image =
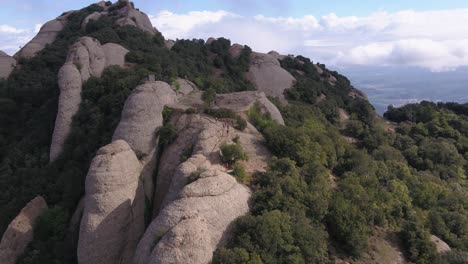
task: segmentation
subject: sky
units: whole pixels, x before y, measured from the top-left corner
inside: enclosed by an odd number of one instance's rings
[[[232,42],[249,45],[254,51],[265,52],[274,50],[284,54],[302,55],[331,66],[365,65],[392,66],[415,66],[436,72],[453,71],[468,64],[468,0],[306,0],[156,0],[135,0],[135,5],[148,14],[154,26],[168,39],[222,37],[230,38]],[[34,36],[42,24],[66,11],[82,8],[95,1],[73,0],[58,1],[44,0],[0,0],[0,50],[12,54]]]

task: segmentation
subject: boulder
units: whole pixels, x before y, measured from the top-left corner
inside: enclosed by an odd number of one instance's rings
[[[173,40],[165,40],[165,47],[170,50],[172,49],[172,47],[177,43]]]
[[[125,56],[129,51],[117,44],[109,43],[102,45],[95,39],[88,37],[82,37],[70,47],[66,62],[59,71],[58,76],[58,81],[60,92],[57,115],[51,144],[49,157],[51,162],[55,161],[62,152],[66,140],[71,131],[71,127],[73,116],[78,112],[81,101],[82,84],[92,76],[100,77],[105,68],[112,65],[124,66],[125,62]]]
[[[95,21],[99,20],[102,16],[108,15],[108,13],[106,12],[93,12],[93,13],[87,16],[83,21],[81,25],[82,30],[86,30],[86,27],[88,23],[92,20]]]
[[[103,49],[106,60],[106,67],[111,66],[118,66],[123,67],[125,64],[125,57],[126,55],[129,51],[123,47],[117,44],[112,43],[109,43],[102,45],[102,49]]]
[[[143,171],[141,177],[147,199],[152,200],[153,192],[153,172],[157,162],[158,144],[157,131],[163,124],[163,118],[162,113],[165,105],[174,103],[176,100],[176,93],[167,83],[158,81],[154,82],[148,82],[135,88],[131,95],[127,99],[124,106],[121,119],[113,135],[113,142],[120,139],[126,141],[137,155],[143,167]]]
[[[98,150],[96,157],[92,161],[86,178],[83,215],[81,221],[78,245],[78,263],[85,264],[102,263],[100,264],[130,263],[137,242],[144,230],[144,209],[136,206],[138,200],[144,199],[140,180],[141,166],[135,154],[127,143],[122,140],[118,140]]]
[[[221,94],[217,95],[215,99],[214,104],[217,108],[222,108],[229,109],[236,112],[241,112],[246,113],[256,102],[260,105],[262,113],[270,115],[272,119],[279,124],[284,125],[284,121],[280,112],[276,106],[267,98],[264,92],[254,91],[243,91],[245,92],[240,92],[225,94]]]
[[[244,46],[236,43],[237,44],[233,44],[229,49],[229,53],[232,58],[239,58],[244,48]]]
[[[279,53],[275,51],[271,51],[269,52],[268,53],[268,54],[279,60],[283,60],[286,56],[287,58],[287,56],[279,54]]]
[[[231,143],[234,137],[239,136],[239,141],[252,163],[247,167],[247,173],[264,170],[267,161],[271,156],[264,144],[262,135],[250,126],[242,132],[231,128],[228,135],[222,122],[204,115],[177,113],[171,117],[171,123],[177,128],[178,136],[174,142],[165,148],[160,160],[155,195],[155,218],[146,231],[137,248],[134,263],[210,263],[214,252],[216,248],[223,245],[229,232],[229,227],[234,220],[240,216],[247,214],[249,210],[248,202],[251,192],[227,173],[220,159],[220,146],[224,143]],[[182,153],[189,159],[182,161]]]
[[[176,91],[178,95],[182,96],[186,96],[193,91],[198,89],[197,88],[196,85],[190,81],[184,79],[178,78],[177,78],[175,82],[172,86],[172,88]]]
[[[12,57],[8,55],[2,51],[0,51],[0,79],[8,79],[9,76],[16,66],[16,60]]]
[[[58,105],[57,116],[55,121],[55,125],[53,133],[49,156],[51,162],[56,160],[62,152],[66,139],[71,132],[72,120],[74,115],[78,112],[81,101],[82,77],[79,71],[75,65],[71,63],[67,63],[59,70],[58,77],[58,83],[60,90]]]
[[[118,10],[118,12],[121,17],[115,23],[120,26],[127,26],[127,25],[136,27],[140,29],[153,35],[159,32],[153,27],[151,22],[148,16],[144,13],[140,11],[135,9],[130,3],[128,5]]]
[[[247,188],[237,183],[233,177],[221,170],[208,170],[201,174],[199,179],[189,184],[182,190],[180,198],[169,204],[151,224],[139,244],[135,256],[134,263],[138,264],[159,263],[191,263],[198,264],[211,262],[213,253],[221,242],[226,231],[231,223],[237,218],[248,213],[248,201],[251,193]]]
[[[31,201],[22,209],[18,215],[9,225],[2,237],[0,244],[0,263],[5,264],[15,264],[18,257],[22,255],[29,243],[33,240],[36,221],[48,208],[45,200],[40,195]]]
[[[284,94],[285,90],[292,88],[296,81],[296,79],[287,71],[281,67],[279,61],[273,55],[252,52],[250,59],[251,65],[249,71],[246,76],[248,80],[252,82],[258,90],[264,92],[268,96],[276,97],[285,102]]]
[[[443,254],[448,252],[452,250],[451,249],[449,245],[445,242],[436,236],[435,235],[431,235],[430,237],[430,241],[436,246],[436,250],[438,254]]]
[[[218,39],[211,37],[209,38],[208,38],[205,44],[207,45],[211,45],[211,44]]]
[[[176,100],[176,94],[167,83],[158,81],[154,82],[148,82],[135,88],[135,89],[126,101],[124,107],[121,120],[113,136],[113,141],[120,139],[127,141],[138,156],[146,155],[150,153],[153,148],[157,145],[156,132],[163,124],[162,112],[165,105],[174,103]]]
[[[37,35],[29,42],[17,52],[14,56],[16,59],[23,58],[31,58],[44,49],[47,44],[53,43],[60,32],[62,31],[66,24],[68,15],[73,12],[69,12],[53,20],[49,21],[43,25]]]

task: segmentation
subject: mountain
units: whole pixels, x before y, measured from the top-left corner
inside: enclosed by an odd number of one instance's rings
[[[382,118],[377,114],[364,93],[354,88],[346,77],[302,56],[285,56],[273,51],[263,54],[224,38],[168,41],[130,1],[115,2],[100,2],[79,10],[66,12],[43,26],[36,37],[12,57],[0,53],[0,212],[0,263],[11,263],[139,263],[344,263],[354,261],[360,263],[450,263],[467,260],[468,226],[466,180],[468,168],[468,104],[426,102],[390,109]]]

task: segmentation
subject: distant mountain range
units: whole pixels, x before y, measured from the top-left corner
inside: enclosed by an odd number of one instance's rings
[[[426,69],[416,67],[398,66],[355,66],[351,67],[339,67],[338,70],[348,77],[354,86],[366,93],[379,114],[383,114],[386,110],[388,105],[400,106],[409,103],[419,102],[423,100],[448,102],[449,101],[463,103],[468,102],[468,67],[462,67],[456,70],[447,72],[432,72]]]

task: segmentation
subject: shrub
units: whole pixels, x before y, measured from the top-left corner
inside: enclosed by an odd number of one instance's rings
[[[248,156],[245,153],[241,145],[237,144],[224,144],[219,148],[221,149],[222,157],[223,162],[225,162],[231,165],[235,163],[236,161],[241,160],[248,160]]]
[[[191,145],[185,149],[184,150],[181,155],[180,157],[180,161],[181,163],[184,162],[190,158],[193,152],[193,145]]]
[[[239,182],[244,184],[248,184],[249,181],[248,176],[244,167],[241,163],[237,161],[237,162],[234,163],[233,170],[232,174]]]
[[[159,135],[159,144],[163,146],[166,146],[172,143],[177,137],[177,131],[175,127],[171,124],[167,124],[165,125],[159,129],[158,133]]]

